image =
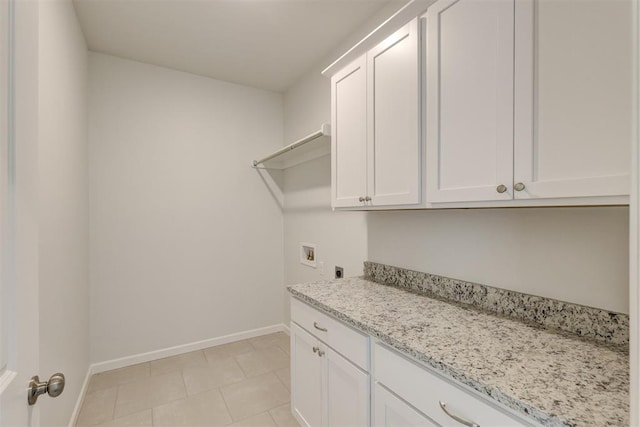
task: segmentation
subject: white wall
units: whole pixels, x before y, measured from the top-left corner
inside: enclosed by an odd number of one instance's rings
[[[370,213],[368,218],[369,260],[541,296],[628,313],[628,207],[593,207],[589,208],[546,208],[443,210]]]
[[[361,212],[332,212],[330,206],[330,157],[326,156],[287,170],[285,177],[284,249],[285,285],[317,280],[334,278],[334,267],[338,265],[344,268],[344,276],[360,276],[363,272],[363,263],[366,259],[367,247],[367,226],[366,215]],[[324,269],[311,267],[300,263],[300,242],[313,243],[317,245],[316,256],[318,263],[324,263]],[[285,306],[285,319],[288,319],[288,302]]]
[[[282,210],[256,170],[250,167],[251,160],[282,145],[282,99],[281,95],[100,54],[90,53],[89,159],[90,163],[91,361],[99,362],[281,323],[283,307]]]
[[[42,416],[41,425],[67,425],[71,416],[89,365],[89,301],[88,210],[87,107],[88,56],[86,44],[78,23],[71,1],[65,0],[39,1],[39,59],[38,166],[39,174],[38,193],[39,237],[40,371],[32,373],[45,380],[55,372],[63,372],[66,377],[65,393],[55,399],[44,397],[38,401]]]

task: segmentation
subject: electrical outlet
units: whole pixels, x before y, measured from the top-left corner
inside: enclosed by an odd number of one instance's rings
[[[343,268],[339,266],[335,266],[335,277],[336,279],[340,279],[344,277]]]

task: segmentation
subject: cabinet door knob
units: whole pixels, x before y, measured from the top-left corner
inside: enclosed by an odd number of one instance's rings
[[[446,407],[446,403],[442,401],[439,401],[439,404],[442,410],[450,417],[455,420],[459,423],[464,425],[468,427],[480,427],[477,423],[465,419],[455,415],[449,412]]]
[[[525,184],[521,183],[523,182],[519,182],[514,185],[514,189],[517,191],[521,191],[525,189]]]
[[[319,347],[315,346],[312,348],[312,349],[314,353],[317,353],[319,351]]]
[[[501,194],[507,191],[507,187],[505,185],[501,184],[497,186],[496,191]]]
[[[321,357],[325,354],[325,352],[321,350],[318,350],[318,356]]]
[[[370,201],[371,201],[371,197],[370,196],[366,196],[364,199],[365,202]]]
[[[365,198],[361,196],[360,196],[358,200],[360,201],[358,202],[364,202],[365,200]]]

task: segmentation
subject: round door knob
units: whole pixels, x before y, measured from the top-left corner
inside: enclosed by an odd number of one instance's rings
[[[65,376],[61,373],[56,373],[50,378],[48,383],[47,392],[50,397],[56,397],[60,395],[63,391],[65,386]]]
[[[497,186],[496,191],[501,194],[506,192],[507,191],[507,187],[505,185],[501,184]]]
[[[358,198],[359,202],[364,202],[365,200],[365,198],[361,196],[361,197]]]
[[[367,196],[364,198],[364,200],[365,202],[370,201],[371,201],[371,197]]]
[[[65,376],[61,373],[56,373],[46,382],[40,382],[39,377],[35,376],[30,380],[28,390],[28,404],[33,405],[37,402],[38,396],[47,392],[52,397],[57,397],[63,392],[65,385]]]
[[[517,182],[519,183],[514,184],[514,189],[517,191],[521,191],[525,189],[525,185],[521,182]]]

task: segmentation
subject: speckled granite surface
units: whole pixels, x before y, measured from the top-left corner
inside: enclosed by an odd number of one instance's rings
[[[486,310],[525,321],[539,324],[547,328],[558,329],[592,339],[611,344],[629,346],[629,316],[604,310],[501,289],[430,274],[372,262],[364,262],[364,277],[378,283],[401,287],[425,293],[429,296],[434,296],[474,306]]]
[[[555,332],[503,316],[491,314],[464,306],[431,298],[425,295],[390,286],[386,286],[360,278],[338,280],[295,285],[287,288],[291,294],[402,351],[432,367],[546,426],[625,426],[629,424],[629,367],[628,354],[618,346],[609,346],[562,332]]]

